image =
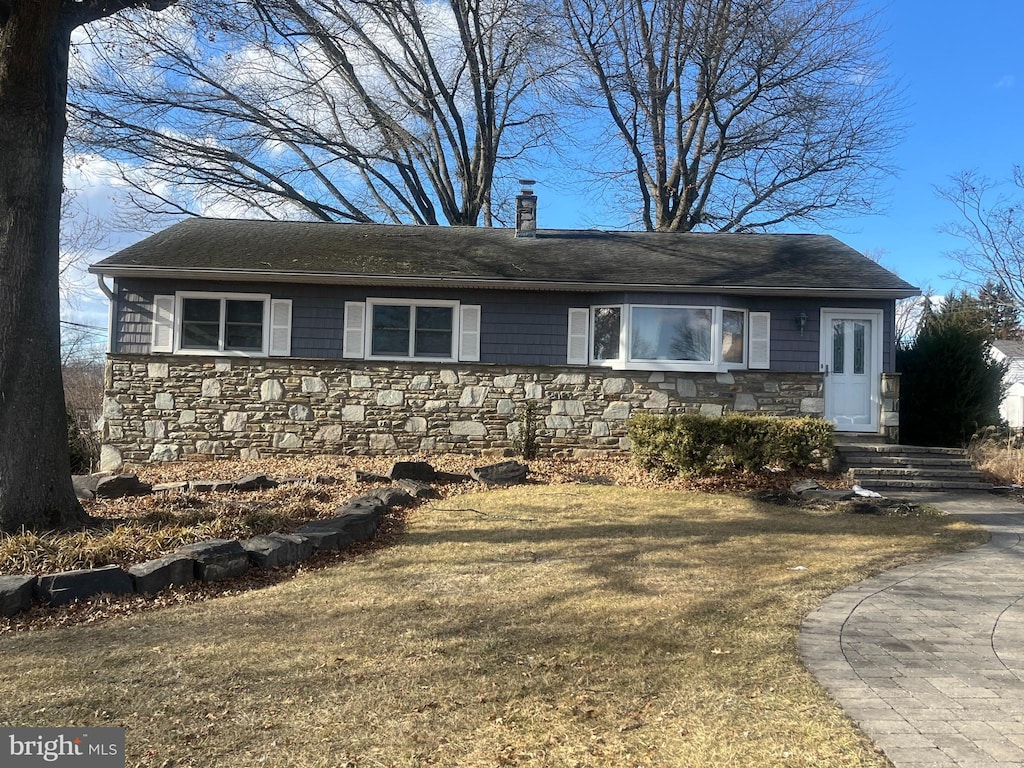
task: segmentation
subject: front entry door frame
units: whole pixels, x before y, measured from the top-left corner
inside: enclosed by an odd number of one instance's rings
[[[822,308],[820,315],[820,341],[819,370],[825,374],[823,390],[825,419],[833,423],[837,431],[850,432],[877,433],[880,428],[881,396],[881,382],[883,351],[883,311],[879,309]],[[834,320],[869,321],[871,329],[870,338],[865,350],[865,375],[867,379],[868,423],[853,423],[836,410],[842,406],[832,384],[838,380],[832,375],[831,361],[833,336],[832,325]]]

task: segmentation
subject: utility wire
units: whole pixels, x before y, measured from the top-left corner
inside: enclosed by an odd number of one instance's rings
[[[64,325],[81,328],[90,329],[101,331],[106,331],[107,329],[105,327],[83,324],[65,320],[60,320],[60,324]]]

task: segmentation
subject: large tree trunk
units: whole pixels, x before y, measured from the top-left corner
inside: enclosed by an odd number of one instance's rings
[[[62,154],[66,120],[67,69],[71,25],[61,17],[61,0],[35,0],[7,4],[7,21],[0,20],[0,528],[9,532],[22,528],[64,528],[79,525],[87,519],[71,485],[59,344],[59,213],[62,188]]]

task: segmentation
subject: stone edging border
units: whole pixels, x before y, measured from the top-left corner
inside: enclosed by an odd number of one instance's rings
[[[464,481],[474,479],[489,485],[508,485],[525,480],[529,468],[513,460],[474,469],[469,476],[438,472],[427,462],[396,462],[388,476],[357,474],[358,481],[395,483],[350,499],[336,509],[332,517],[307,522],[291,534],[278,533],[262,534],[244,540],[213,539],[180,546],[172,553],[124,569],[118,564],[43,575],[0,575],[0,617],[11,617],[30,608],[36,599],[55,607],[105,594],[116,595],[134,594],[153,595],[167,588],[196,582],[216,582],[239,577],[251,567],[267,570],[303,562],[317,554],[340,550],[374,538],[387,512],[438,495],[427,480]],[[134,475],[110,476],[119,486],[136,488],[123,495],[136,495],[162,490],[252,490],[275,487],[283,483],[264,476],[248,476],[237,481],[198,481],[154,487],[140,482]],[[318,479],[286,478],[283,482],[314,482]],[[103,480],[99,482],[95,495],[102,495]]]

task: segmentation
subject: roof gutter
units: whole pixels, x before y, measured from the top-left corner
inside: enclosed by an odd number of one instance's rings
[[[696,285],[649,283],[585,282],[574,281],[534,280],[461,276],[371,275],[310,272],[290,272],[252,269],[238,270],[112,265],[106,266],[94,265],[89,267],[89,272],[101,276],[211,281],[215,280],[263,283],[272,282],[336,285],[452,288],[558,291],[577,292],[628,291],[683,293],[727,293],[741,295],[776,296],[807,296],[898,299],[921,295],[921,291],[916,287],[883,289],[866,287],[858,288],[722,285]]]

